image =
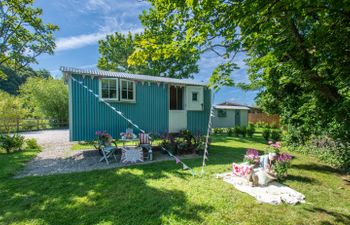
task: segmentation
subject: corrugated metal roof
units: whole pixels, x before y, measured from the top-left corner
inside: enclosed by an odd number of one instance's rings
[[[219,109],[238,109],[245,110],[249,110],[249,108],[245,106],[237,106],[221,105],[217,105],[215,106],[214,107],[214,108]]]
[[[207,86],[207,83],[201,82],[197,82],[193,80],[184,79],[180,79],[161,77],[145,75],[132,74],[121,72],[116,72],[106,71],[94,69],[83,69],[77,68],[60,66],[60,70],[65,73],[94,76],[103,77],[112,77],[130,79],[142,81],[147,81],[160,82],[176,84],[189,85],[203,86]]]

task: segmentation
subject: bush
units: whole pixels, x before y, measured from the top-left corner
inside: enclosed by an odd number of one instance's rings
[[[262,133],[263,138],[267,141],[269,140],[271,134],[271,130],[267,128],[265,128]]]
[[[346,142],[343,142],[339,140],[334,140],[327,136],[322,136],[320,137],[316,137],[311,140],[307,144],[298,146],[290,146],[289,149],[293,151],[297,151],[302,153],[307,154],[313,155],[317,157],[322,161],[333,167],[347,171],[350,171],[350,143]]]
[[[253,137],[253,136],[255,132],[255,128],[254,124],[252,124],[250,123],[247,128],[247,136],[249,137]]]
[[[234,129],[232,128],[228,128],[227,131],[228,136],[233,136],[234,132]]]
[[[282,132],[279,130],[273,130],[271,131],[271,135],[270,135],[272,140],[276,142],[276,141],[280,141],[281,140]]]
[[[271,128],[274,129],[279,129],[280,128],[278,123],[274,122],[272,123],[271,124]]]
[[[22,147],[24,143],[24,137],[16,134],[12,136],[7,134],[0,136],[0,148],[3,148],[8,153],[15,150],[21,150]]]
[[[26,145],[26,149],[35,150],[33,149],[37,150],[41,150],[41,146],[38,144],[36,139],[32,138],[33,139],[29,139],[25,140]]]
[[[240,132],[243,137],[246,137],[247,133],[247,128],[248,127],[244,126],[242,127],[241,128],[241,132]]]
[[[223,134],[225,130],[223,129],[225,128],[214,128],[213,130],[214,134]]]
[[[297,127],[290,125],[287,128],[287,132],[284,136],[284,140],[286,143],[286,144],[291,146],[300,144],[303,145],[305,144],[309,135],[309,134],[306,135],[307,132],[301,127]]]
[[[233,128],[233,135],[237,137],[240,135],[241,131],[241,127],[237,125]]]

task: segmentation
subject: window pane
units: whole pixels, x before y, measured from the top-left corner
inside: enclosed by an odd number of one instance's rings
[[[192,101],[197,101],[198,99],[198,93],[196,92],[192,92]]]
[[[128,89],[129,91],[133,91],[133,82],[129,82],[128,85]]]
[[[116,89],[116,80],[109,80],[109,85],[110,89]]]
[[[102,98],[109,98],[108,90],[106,89],[102,89]]]
[[[176,88],[173,86],[171,86],[170,89],[170,110],[176,110],[176,101],[177,103],[176,98]]]
[[[127,99],[127,91],[122,90],[121,94],[122,92],[122,99]]]
[[[110,98],[114,98],[115,100],[116,96],[116,90],[111,90],[109,91],[110,97]]]
[[[179,87],[178,89],[177,87],[177,93],[178,91],[177,96],[177,110],[183,110],[183,93],[184,89],[183,87]]]
[[[107,89],[108,87],[108,80],[103,80],[101,81],[102,85],[101,84],[102,88],[103,89]]]
[[[130,91],[128,93],[128,98],[129,100],[133,100],[133,93],[134,92]]]

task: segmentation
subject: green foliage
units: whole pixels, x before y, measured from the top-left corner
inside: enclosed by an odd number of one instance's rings
[[[245,85],[246,88],[259,90],[257,101],[258,105],[266,112],[280,114],[282,124],[302,127],[303,136],[307,139],[313,134],[317,135],[325,133],[335,138],[350,140],[350,75],[350,57],[347,57],[350,44],[350,35],[349,22],[350,4],[349,0],[326,1],[322,0],[306,1],[266,1],[262,0],[252,1],[183,1],[151,0],[152,5],[149,10],[141,15],[142,22],[145,27],[145,34],[139,42],[141,47],[134,52],[132,60],[143,60],[145,54],[158,58],[180,57],[184,49],[195,56],[210,51],[224,59],[225,63],[221,64],[213,71],[210,82],[216,90],[223,85],[231,85],[230,72],[238,68],[233,62],[237,53],[243,50],[247,52],[248,60],[250,85]]]
[[[12,151],[16,151],[21,150],[22,147],[24,143],[24,137],[17,134],[11,135],[7,134],[3,134],[1,135],[0,136],[0,150],[1,148],[5,150],[6,150],[7,153],[9,153]]]
[[[236,125],[233,129],[233,134],[236,138],[237,137],[241,134],[241,127],[238,125]]]
[[[315,156],[324,162],[332,166],[346,171],[350,171],[350,143],[339,140],[335,140],[327,136],[321,136],[319,137],[315,137],[310,141],[304,145],[296,146],[289,146],[290,150],[312,155]]]
[[[23,102],[20,98],[13,96],[9,95],[9,94],[2,91],[0,91],[0,125],[1,127],[0,132],[9,133],[15,131],[13,125],[17,123],[15,122],[20,119],[25,117],[27,113],[28,113],[26,109],[23,108]]]
[[[273,129],[272,128],[270,137],[274,142],[279,141],[281,140],[282,132],[279,130]]]
[[[147,34],[135,34],[134,36],[130,33],[126,35],[116,32],[115,34],[107,35],[106,40],[99,40],[99,51],[101,56],[98,61],[98,66],[100,69],[141,74],[156,76],[161,76],[177,78],[187,78],[198,72],[198,67],[196,57],[191,54],[192,53],[185,52],[179,57],[171,57],[163,58],[165,57],[158,58],[153,54],[147,55],[143,54],[142,59],[135,62],[127,59],[134,56],[137,54],[143,43],[140,39],[147,37]]]
[[[36,71],[29,67],[22,68],[20,71],[16,71],[8,67],[2,66],[0,66],[0,70],[6,75],[6,79],[0,79],[0,90],[2,90],[8,93],[13,95],[17,95],[18,94],[19,86],[23,84],[28,78],[29,77],[39,77],[46,78],[50,77],[50,73],[46,70],[38,70]]]
[[[267,142],[270,138],[271,134],[271,130],[269,128],[265,128],[262,132],[262,136]]]
[[[227,131],[227,135],[229,136],[233,136],[234,134],[234,129],[232,128],[228,128]]]
[[[249,122],[247,129],[247,136],[249,137],[253,137],[253,136],[255,132],[255,128],[254,124],[250,123]]]
[[[68,121],[68,87],[64,84],[63,80],[61,80],[50,78],[46,79],[42,78],[36,78],[30,77],[20,88],[20,96],[23,100],[25,104],[26,108],[28,108],[33,116],[38,117],[42,117],[42,116],[58,120],[59,121]]]
[[[246,137],[247,133],[247,127],[246,126],[242,126],[240,132],[240,134],[244,137]]]
[[[0,2],[0,61],[0,67],[5,65],[16,70],[19,70],[29,64],[37,63],[36,57],[44,53],[53,54],[53,49],[55,48],[55,44],[53,34],[54,31],[58,30],[58,26],[48,23],[49,24],[44,24],[41,18],[42,13],[42,9],[33,7],[34,0],[9,0]],[[4,73],[0,70],[0,77],[6,77]]]
[[[30,138],[32,139],[26,139],[25,142],[26,146],[26,150],[40,150],[43,148],[36,142],[38,141],[34,138]]]
[[[225,133],[225,129],[223,128],[214,128],[213,130],[214,134],[221,134]]]

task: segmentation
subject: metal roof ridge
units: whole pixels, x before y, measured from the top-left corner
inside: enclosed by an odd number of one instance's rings
[[[137,79],[148,81],[162,82],[171,83],[185,84],[194,85],[207,86],[207,83],[203,82],[196,81],[188,79],[183,79],[171,78],[159,76],[155,76],[140,74],[134,74],[122,72],[106,71],[98,69],[83,69],[71,67],[61,66],[60,69],[62,72],[71,73],[75,73],[83,75],[105,76],[122,78]]]

